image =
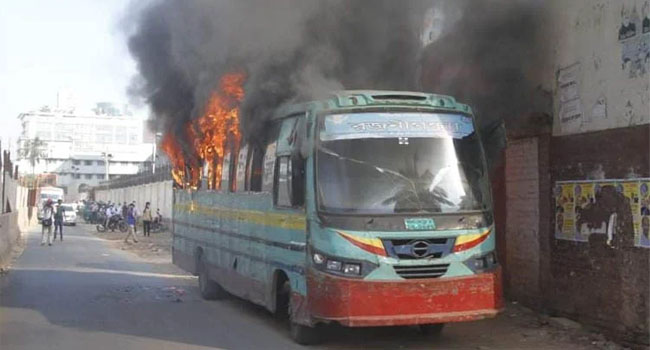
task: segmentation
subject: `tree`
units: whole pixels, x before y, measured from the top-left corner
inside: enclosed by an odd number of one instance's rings
[[[45,157],[45,151],[46,143],[37,137],[33,139],[28,139],[23,141],[21,147],[18,151],[19,151],[19,157],[23,159],[28,159],[30,164],[32,168],[32,175],[35,171],[35,165],[39,162],[41,158]]]

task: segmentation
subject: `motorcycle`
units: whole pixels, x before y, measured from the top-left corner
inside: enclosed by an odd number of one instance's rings
[[[98,232],[105,232],[110,229],[113,233],[117,228],[120,232],[124,233],[128,231],[128,226],[125,220],[120,216],[116,218],[109,219],[108,226],[107,226],[103,223],[97,224],[96,228]]]
[[[162,221],[155,220],[151,222],[151,232],[156,233],[163,232],[167,230],[167,228]]]

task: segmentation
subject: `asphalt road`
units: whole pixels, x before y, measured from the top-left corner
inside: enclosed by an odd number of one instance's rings
[[[261,308],[233,297],[222,301],[204,301],[199,297],[195,278],[186,274],[169,263],[152,263],[92,235],[90,226],[66,227],[64,242],[57,241],[51,246],[40,246],[40,233],[35,230],[29,233],[25,250],[8,274],[0,277],[0,350],[76,349],[91,350],[111,349],[302,349],[289,339],[285,325]],[[438,348],[477,349],[526,348],[583,348],[565,339],[559,339],[527,318],[509,315],[492,320],[450,325],[439,338],[424,337],[413,328],[403,327],[364,329],[324,328],[326,342],[314,348],[359,349],[425,349]]]

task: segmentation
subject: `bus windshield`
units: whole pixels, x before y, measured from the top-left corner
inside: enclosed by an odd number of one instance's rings
[[[359,113],[323,116],[319,123],[319,138],[317,157],[317,185],[320,210],[328,213],[347,214],[451,213],[456,212],[484,210],[488,208],[487,177],[481,144],[473,126],[471,118],[460,115],[430,113]]]

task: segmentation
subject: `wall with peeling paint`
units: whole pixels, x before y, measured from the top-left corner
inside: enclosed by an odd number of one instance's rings
[[[607,235],[590,235],[587,241],[580,242],[555,239],[552,229],[547,229],[541,239],[549,245],[549,254],[542,254],[548,266],[543,285],[544,305],[550,311],[600,328],[614,337],[636,343],[648,344],[649,337],[650,279],[650,249],[635,246],[633,221],[630,201],[614,186],[604,186],[595,202],[584,207],[580,219],[597,227],[602,222],[609,223],[612,212],[618,215],[613,225],[613,240],[609,243]],[[598,171],[598,177],[622,179],[632,177],[648,177],[650,173],[650,160],[648,153],[650,146],[650,125],[644,125],[552,138],[550,153],[551,165],[549,170],[551,183],[559,181],[588,180]],[[546,203],[554,203],[552,190],[547,190]],[[549,215],[545,220],[555,226],[555,216]]]
[[[551,6],[548,31],[552,34],[551,52],[555,75],[553,80],[545,83],[552,88],[554,99],[554,121],[553,134],[558,136],[646,124],[650,123],[650,0],[554,0]]]

